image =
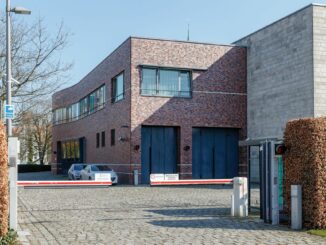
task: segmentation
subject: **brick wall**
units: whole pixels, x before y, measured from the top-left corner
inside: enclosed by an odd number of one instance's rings
[[[135,149],[136,145],[141,145],[140,133],[141,125],[178,126],[181,132],[180,149],[187,145],[192,146],[192,127],[227,127],[240,129],[240,139],[246,139],[246,49],[241,47],[161,40],[138,38],[129,38],[118,48],[76,85],[54,94],[53,99],[53,108],[59,108],[76,102],[103,84],[107,84],[107,103],[104,109],[77,121],[59,125],[53,126],[53,148],[56,152],[56,142],[62,140],[86,137],[86,162],[98,163],[103,162],[112,164],[112,168],[119,173],[120,181],[132,183],[132,171],[137,168],[141,174],[141,149]],[[140,68],[141,64],[193,69],[193,98],[177,98],[145,97],[140,95]],[[125,71],[125,99],[115,104],[111,104],[111,79],[123,70]],[[191,178],[191,155],[192,149],[185,151],[181,150],[179,167],[183,178]],[[96,149],[96,133],[106,130],[106,147]],[[110,131],[113,127],[116,131],[116,140],[121,136],[128,138],[125,142],[117,141],[115,146],[110,146]],[[245,153],[241,151],[240,158],[240,172],[245,175],[246,171]],[[230,92],[235,94],[216,94],[210,92]],[[56,155],[53,154],[53,161],[56,162]]]
[[[130,39],[128,39],[123,43],[112,53],[98,65],[78,83],[73,86],[58,92],[53,95],[53,108],[59,108],[77,102],[82,98],[90,93],[101,85],[106,84],[106,104],[103,109],[74,122],[53,126],[53,151],[57,151],[56,146],[57,141],[77,138],[82,137],[86,137],[86,162],[97,163],[108,163],[113,164],[112,168],[120,173],[119,176],[122,181],[127,181],[130,173],[130,144],[127,142],[121,142],[117,140],[120,135],[129,137],[130,127]],[[124,78],[126,91],[124,99],[114,104],[111,104],[111,79],[117,75],[124,70]],[[96,133],[106,131],[106,147],[96,148]],[[110,130],[115,128],[116,134],[116,144],[113,146],[110,145]],[[56,162],[56,155],[53,153],[53,161]]]
[[[141,145],[141,125],[176,126],[180,128],[180,166],[181,178],[191,178],[192,148],[192,127],[227,127],[240,129],[240,139],[246,139],[246,94],[246,69],[246,48],[218,45],[213,45],[163,40],[157,40],[138,38],[132,38],[131,64],[132,86],[131,115],[131,149],[136,145]],[[193,71],[193,80],[192,84],[193,94],[191,99],[181,98],[146,97],[140,95],[140,81],[141,69],[138,65],[147,65],[183,68],[207,69],[207,71]],[[141,171],[141,149],[137,151],[132,150],[131,163]],[[241,151],[240,156],[240,174],[246,174],[245,152]],[[207,93],[198,91],[215,92],[225,92],[240,93],[236,95]],[[189,145],[190,151],[184,151],[183,147]]]

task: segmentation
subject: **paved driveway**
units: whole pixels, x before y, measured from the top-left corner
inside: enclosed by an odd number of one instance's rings
[[[294,232],[285,227],[268,225],[263,223],[255,216],[244,219],[231,218],[229,207],[231,190],[214,187],[151,187],[114,186],[109,188],[57,189],[19,189],[19,224],[31,244],[160,244],[326,244],[326,239],[310,235],[304,232]]]

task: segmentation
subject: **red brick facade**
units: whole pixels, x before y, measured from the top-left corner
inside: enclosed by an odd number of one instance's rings
[[[77,84],[53,95],[53,108],[59,108],[74,103],[100,86],[105,83],[107,87],[107,102],[103,109],[77,121],[54,126],[53,131],[53,148],[55,153],[57,141],[82,137],[86,137],[86,162],[99,162],[110,163],[119,174],[121,182],[132,183],[132,171],[137,168],[141,174],[141,148],[137,149],[141,144],[141,136],[140,131],[142,125],[169,126],[176,126],[180,128],[180,163],[178,167],[182,178],[191,178],[191,171],[192,156],[191,151],[183,150],[184,146],[189,146],[192,150],[192,127],[213,127],[236,128],[240,129],[240,139],[246,139],[246,49],[242,47],[206,44],[141,38],[129,38],[82,80]],[[148,65],[179,68],[187,68],[192,71],[192,98],[177,98],[149,97],[140,95],[141,70],[140,65]],[[111,105],[111,79],[124,70],[125,92],[124,99]],[[96,132],[105,131],[107,140],[106,147],[95,148]],[[128,139],[125,141],[117,141],[116,146],[109,146],[110,129],[115,129],[117,138],[122,137]],[[244,153],[240,153],[240,174],[245,174],[246,170]],[[53,162],[56,162],[56,155],[53,153]]]

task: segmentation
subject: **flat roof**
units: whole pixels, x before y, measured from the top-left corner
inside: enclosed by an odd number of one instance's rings
[[[130,36],[131,39],[140,39],[161,41],[178,42],[183,43],[200,44],[207,45],[222,46],[239,47],[243,47],[242,45],[232,44],[221,44],[217,43],[203,42],[187,40],[168,39],[162,38],[143,37],[140,36]]]

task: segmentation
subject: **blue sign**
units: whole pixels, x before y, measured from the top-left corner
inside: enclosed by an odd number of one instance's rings
[[[14,106],[12,105],[5,105],[5,119],[13,119],[14,117]]]

